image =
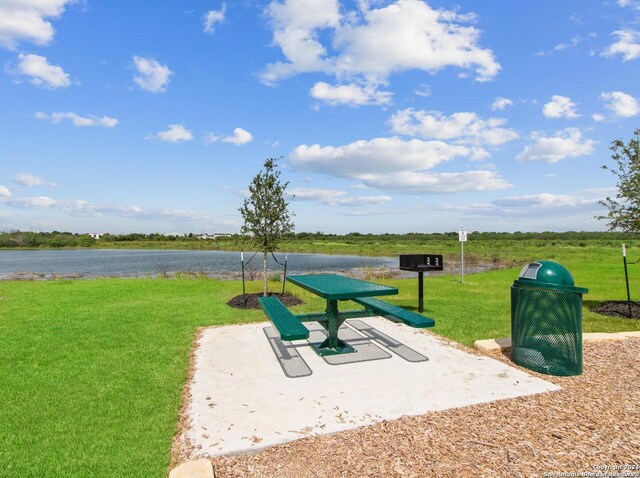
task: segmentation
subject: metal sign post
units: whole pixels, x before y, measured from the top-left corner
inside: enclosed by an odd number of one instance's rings
[[[245,285],[245,273],[244,268],[245,270],[244,258],[242,250],[241,253],[241,261],[242,279],[243,297],[244,305],[246,305],[247,301]]]
[[[284,270],[282,282],[283,282],[282,287],[282,293],[284,296],[285,292],[285,288],[287,271],[288,254],[286,253],[285,253]]]
[[[625,276],[626,287],[628,307],[629,318],[632,318],[632,308],[630,298],[629,282],[628,275],[627,267],[626,250],[626,245],[622,243],[622,250],[624,266]]]
[[[464,244],[467,240],[467,233],[464,228],[461,227],[459,231],[459,241],[461,245],[461,283],[464,283]]]

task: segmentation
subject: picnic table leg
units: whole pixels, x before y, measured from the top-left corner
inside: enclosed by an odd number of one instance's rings
[[[338,309],[337,300],[327,300],[326,312],[327,320],[326,328],[328,335],[326,340],[320,344],[314,344],[317,353],[322,356],[327,355],[331,355],[354,352],[355,350],[345,342],[338,338],[338,331],[344,319],[340,320]]]

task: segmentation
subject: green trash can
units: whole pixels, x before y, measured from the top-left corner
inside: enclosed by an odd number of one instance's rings
[[[525,266],[511,288],[511,318],[512,360],[517,364],[540,373],[561,376],[580,375],[583,370],[582,329],[582,295],[588,293],[588,289],[575,287],[573,277],[565,267],[553,261],[536,261]]]

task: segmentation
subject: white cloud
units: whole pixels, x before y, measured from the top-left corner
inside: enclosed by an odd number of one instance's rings
[[[583,138],[580,130],[576,128],[565,128],[564,130],[556,132],[554,136],[549,137],[545,136],[541,133],[533,133],[531,138],[535,140],[534,144],[526,145],[523,151],[516,156],[516,160],[521,161],[542,161],[553,163],[560,161],[564,159],[588,155],[592,155],[597,142],[589,139]]]
[[[324,173],[337,176],[357,178],[362,174],[369,172],[384,174],[395,172],[399,170],[409,170],[430,169],[440,163],[459,157],[469,156],[472,152],[470,148],[463,146],[457,146],[438,141],[425,141],[414,139],[406,141],[397,137],[389,138],[375,138],[371,140],[360,140],[340,147],[313,145],[300,145],[292,152],[291,159],[293,165],[299,169]]]
[[[459,14],[451,10],[434,10],[425,3],[417,0],[400,0],[384,8],[370,10],[364,14],[363,24],[347,24],[336,33],[336,45],[344,47],[344,52],[337,60],[338,67],[344,71],[353,71],[385,78],[392,72],[410,69],[417,69],[434,72],[449,66],[465,69],[475,69],[479,81],[491,80],[501,68],[495,60],[491,50],[478,48],[477,43],[480,32],[474,27],[461,25],[470,22],[471,17]]]
[[[18,173],[14,179],[16,183],[26,186],[55,186],[56,183],[46,180],[39,176],[34,175],[27,173]]]
[[[359,179],[367,186],[401,193],[422,194],[435,194],[507,189],[513,186],[493,171],[477,170],[463,172],[447,173],[430,173],[411,171],[405,171],[387,175],[369,174],[360,175]]]
[[[592,205],[598,201],[598,199],[587,199],[565,194],[540,193],[538,194],[509,197],[493,201],[495,205],[507,208],[522,208],[535,207],[549,209],[578,206],[586,204]]]
[[[592,118],[595,122],[601,122],[605,121],[605,116],[601,114],[594,114],[593,113]]]
[[[439,205],[435,209],[454,212],[460,212],[470,216],[486,217],[548,218],[552,216],[574,216],[579,215],[592,216],[600,211],[598,201],[604,197],[586,190],[572,194],[560,194],[544,193],[501,198],[489,203],[445,204]]]
[[[293,197],[294,201],[316,201],[329,206],[360,206],[379,205],[389,202],[393,199],[388,195],[366,196],[348,196],[346,191],[321,189],[294,188],[288,192],[288,195]]]
[[[474,14],[462,15],[452,10],[435,10],[421,0],[398,0],[385,7],[372,8],[369,2],[359,2],[359,11],[340,11],[341,4],[336,0],[285,0],[271,2],[267,10],[272,22],[274,43],[280,47],[287,61],[269,64],[261,77],[268,84],[303,72],[321,72],[335,75],[339,79],[356,79],[373,87],[384,84],[391,74],[412,69],[435,72],[447,67],[454,67],[466,70],[475,70],[477,81],[492,80],[500,69],[492,51],[478,47],[480,31],[469,24],[475,19]]]
[[[311,88],[310,93],[313,98],[323,101],[331,105],[344,105],[357,106],[370,104],[377,105],[389,104],[391,101],[392,93],[378,90],[369,86],[359,86],[355,84],[351,84],[332,86],[325,82],[318,82]]]
[[[577,46],[582,42],[582,38],[579,36],[575,36],[571,38],[570,42],[566,43],[561,43],[555,46],[554,46],[553,50],[556,51],[561,51],[569,48],[573,48]]]
[[[390,120],[393,132],[400,134],[412,136],[418,136],[429,139],[452,140],[464,144],[484,144],[495,146],[502,144],[517,138],[518,134],[513,130],[501,127],[507,122],[503,119],[493,118],[483,119],[475,113],[469,112],[460,112],[447,116],[437,111],[429,111],[406,109],[395,113]]]
[[[640,58],[640,32],[632,29],[628,29],[624,30],[619,30],[612,33],[612,36],[615,36],[619,39],[602,52],[602,55],[606,56],[623,55],[622,59],[624,62],[634,60]]]
[[[19,42],[26,41],[41,45],[46,45],[53,39],[55,31],[48,19],[53,19],[58,17],[63,13],[66,6],[75,2],[76,0],[6,0],[0,3],[0,45],[13,50]]]
[[[620,91],[614,91],[610,92],[600,94],[600,99],[606,102],[605,107],[611,111],[617,116],[622,117],[632,117],[640,114],[640,103],[637,98]]]
[[[157,139],[168,142],[175,143],[182,141],[189,141],[193,139],[192,133],[188,130],[181,124],[169,124],[168,130],[159,132],[154,135],[147,136],[147,139]]]
[[[123,205],[101,204],[83,200],[60,200],[44,196],[33,197],[29,196],[21,197],[0,197],[0,203],[13,207],[22,208],[48,208],[61,210],[75,216],[95,217],[106,216],[126,217],[147,220],[155,220],[166,219],[179,222],[201,220],[211,220],[213,217],[195,212],[177,209],[166,208],[154,209],[144,209],[135,205]]]
[[[59,66],[49,64],[46,57],[33,54],[18,54],[19,61],[15,73],[29,77],[32,84],[46,88],[53,89],[66,87],[70,86],[71,82],[68,74]]]
[[[233,130],[233,136],[229,136],[225,137],[219,134],[211,133],[207,133],[204,138],[205,145],[206,144],[212,143],[220,141],[238,145],[238,146],[246,144],[253,140],[253,135],[249,132],[243,129],[238,127]],[[270,144],[274,148],[280,142],[278,141]]]
[[[457,173],[425,173],[424,170],[431,169],[437,165],[459,157],[471,158],[475,153],[475,148],[458,145],[451,145],[441,141],[404,140],[396,137],[357,141],[343,146],[299,145],[289,157],[294,167],[300,170],[312,171],[338,177],[358,180],[366,186],[386,190],[421,194],[505,188],[511,186],[492,171],[469,171]]]
[[[38,197],[22,197],[10,198],[3,200],[4,204],[15,207],[25,208],[38,207],[54,207],[60,204],[60,202],[54,199],[44,196],[40,196]]]
[[[214,133],[209,132],[204,136],[203,140],[205,144],[208,144],[220,141],[223,138],[219,135]]]
[[[215,33],[214,32],[214,26],[218,23],[222,23],[225,19],[226,8],[226,4],[223,3],[220,10],[211,10],[207,12],[204,18],[204,32],[211,34]]]
[[[2,185],[0,185],[0,197],[10,197],[11,195],[11,194],[10,190],[6,187]]]
[[[536,53],[537,56],[547,56],[551,55],[555,52],[560,51],[578,46],[582,42],[582,38],[579,36],[575,36],[571,38],[570,42],[561,43],[554,46],[552,50],[547,52],[543,51]]]
[[[328,0],[321,2],[314,0],[286,0],[282,3],[275,1],[269,4],[267,11],[272,21],[274,43],[279,46],[289,63],[274,63],[269,65],[261,78],[267,83],[272,83],[282,78],[303,72],[320,71],[329,71],[329,65],[325,60],[326,49],[318,39],[318,30],[338,27],[340,22],[339,4],[337,0]]]
[[[230,143],[237,145],[243,145],[248,143],[253,140],[253,135],[249,132],[243,129],[238,127],[233,130],[233,136],[222,138],[222,141]]]
[[[156,59],[134,56],[133,61],[137,73],[134,77],[134,82],[144,90],[154,93],[161,93],[166,91],[166,86],[173,72],[165,65],[161,65]]]
[[[491,108],[493,111],[504,110],[507,106],[511,106],[514,104],[512,100],[504,97],[499,97],[492,103]]]
[[[617,4],[621,7],[625,8],[626,7],[630,7],[635,9],[640,10],[640,1],[636,0],[617,0]]]
[[[431,89],[430,85],[424,84],[422,84],[416,89],[414,93],[418,96],[425,98],[430,96],[431,94]]]
[[[34,115],[37,119],[49,121],[54,124],[59,124],[66,119],[71,121],[74,126],[79,127],[86,127],[91,126],[111,128],[117,125],[119,121],[117,119],[106,116],[100,117],[92,115],[84,117],[72,112],[56,112],[49,114],[42,112],[38,112]]]
[[[545,104],[543,108],[543,113],[546,118],[560,118],[571,119],[578,118],[579,114],[577,112],[575,103],[568,97],[557,95],[553,95],[551,101]]]

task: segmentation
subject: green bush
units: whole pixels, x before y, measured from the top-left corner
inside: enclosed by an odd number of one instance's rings
[[[271,282],[281,282],[282,280],[281,273],[277,272],[276,272],[269,274],[268,280]]]

